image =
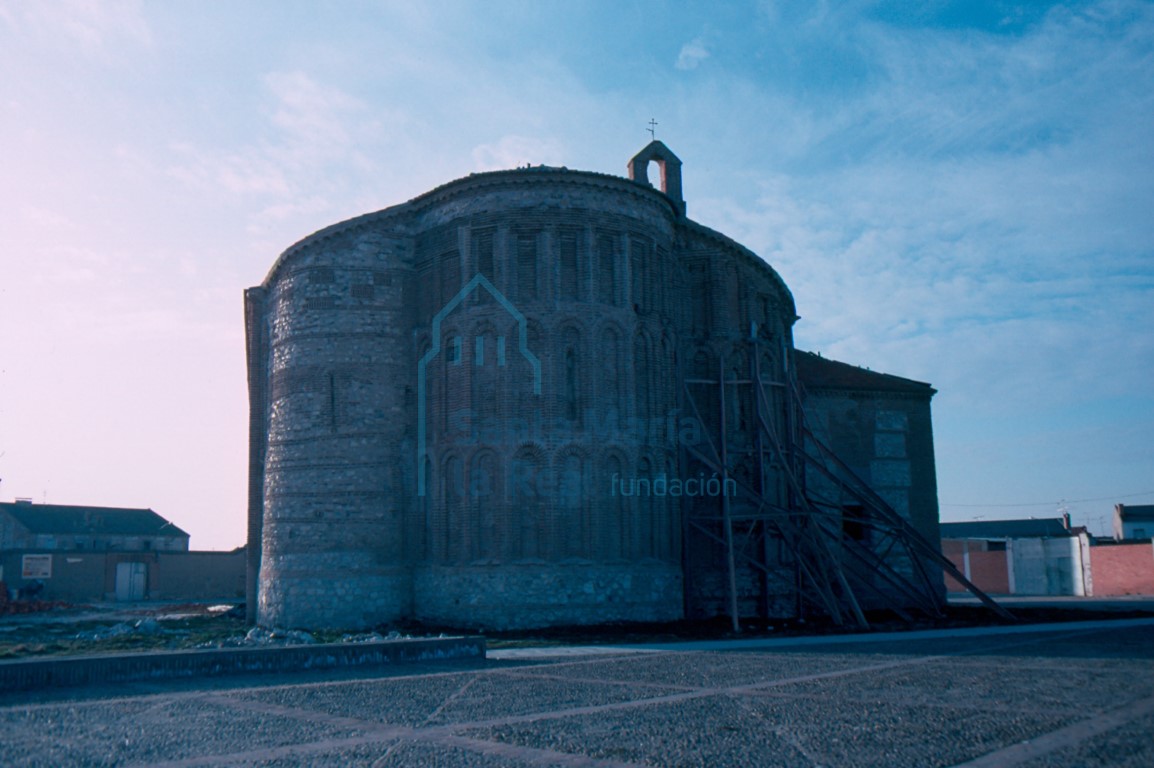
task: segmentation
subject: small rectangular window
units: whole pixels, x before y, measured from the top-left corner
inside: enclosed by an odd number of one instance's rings
[[[327,267],[315,267],[309,273],[309,282],[316,284],[330,284],[335,282],[335,272],[333,268]]]
[[[306,298],[305,307],[306,310],[324,310],[336,308],[336,297],[332,296],[314,296]]]
[[[866,525],[867,519],[862,505],[843,505],[842,510],[842,527],[843,539],[861,542],[866,540],[868,533]]]

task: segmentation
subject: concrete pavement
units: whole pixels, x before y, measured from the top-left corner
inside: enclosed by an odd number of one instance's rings
[[[389,673],[126,685],[32,695],[0,694],[1,763],[14,766],[125,765],[619,766],[1026,766],[1031,767],[1154,766],[1154,623],[1147,620],[935,636],[893,635],[841,640],[794,639],[772,645],[710,644],[706,647],[616,649],[608,655],[521,656],[445,667],[399,668]]]

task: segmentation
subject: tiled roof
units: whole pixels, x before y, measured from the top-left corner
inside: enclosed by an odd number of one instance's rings
[[[14,503],[0,503],[0,512],[8,513],[33,534],[147,535],[154,536],[187,537],[188,534],[150,509],[136,509],[40,504],[18,502]]]
[[[794,358],[796,370],[799,381],[804,388],[809,390],[830,389],[879,391],[922,395],[928,397],[937,391],[929,384],[873,371],[822,357],[818,355],[800,350],[794,350]]]
[[[1066,528],[1061,518],[1039,519],[1000,520],[940,523],[940,534],[942,539],[987,539],[1064,537],[1072,534]]]

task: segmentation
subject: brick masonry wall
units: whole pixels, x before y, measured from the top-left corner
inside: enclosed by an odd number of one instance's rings
[[[157,560],[154,580],[149,589],[151,599],[178,600],[243,600],[245,596],[246,557],[243,551],[227,552],[204,552],[160,553]]]
[[[983,551],[972,548],[969,553],[970,581],[987,594],[1010,594],[1008,562],[1005,551]],[[950,545],[960,545],[961,541],[944,541],[943,552],[959,570],[965,573],[964,559],[960,546],[946,546]],[[953,593],[964,593],[968,591],[957,581],[946,574],[945,581],[947,591]]]
[[[924,395],[810,387],[805,394],[805,418],[813,434],[917,531],[928,542],[940,542],[939,516],[929,394]],[[842,497],[835,484],[817,470],[809,467],[805,481],[818,497],[852,503],[853,499]],[[905,555],[889,559],[890,565],[899,573],[912,576],[914,568]],[[893,598],[897,594],[879,578],[874,584]],[[941,571],[927,559],[925,568],[929,574]],[[939,593],[944,600],[945,585]]]
[[[322,230],[285,252],[251,306],[250,338],[268,338],[250,367],[250,388],[268,443],[254,442],[253,467],[259,474],[261,550],[258,620],[265,625],[349,627],[412,618],[465,626],[505,627],[676,618],[683,614],[685,581],[692,580],[693,612],[713,613],[725,591],[716,584],[717,543],[700,535],[685,549],[686,513],[712,515],[716,508],[663,494],[626,492],[679,474],[710,476],[699,463],[684,462],[679,433],[685,378],[701,370],[715,378],[723,360],[729,378],[750,378],[750,333],[765,341],[764,378],[782,382],[795,314],[791,295],[769,265],[726,237],[681,218],[661,193],[622,179],[551,168],[472,175],[408,203]],[[792,572],[768,579],[747,568],[740,578],[741,605],[789,613]],[[734,455],[748,454],[756,427],[749,386],[729,399],[727,417]],[[772,476],[764,493],[774,503],[784,503],[785,479]],[[458,292],[480,274],[500,295],[476,288],[461,300]],[[707,403],[703,430],[716,434],[718,409]],[[736,470],[751,481],[758,471],[751,458]],[[906,494],[908,481],[891,472],[887,481]],[[533,392],[534,358],[540,369],[540,393]],[[778,402],[768,419],[783,418]]]
[[[1154,545],[1149,541],[1143,542],[1093,546],[1089,547],[1092,578],[1092,594],[1097,597],[1129,595],[1154,595]]]
[[[475,629],[503,630],[536,626],[639,621],[646,622],[672,621],[682,617],[682,580],[679,566],[659,563],[622,564],[584,563],[555,564],[543,563],[523,563],[512,566],[423,567],[416,570],[414,591],[420,618],[428,623]]]
[[[266,287],[268,346],[267,416],[268,442],[264,464],[262,552],[257,620],[262,624],[282,626],[365,626],[387,621],[407,610],[410,591],[401,561],[404,551],[402,498],[396,480],[396,448],[405,438],[405,393],[411,345],[402,293],[403,277],[409,257],[407,239],[385,228],[343,232],[311,242]]]
[[[52,555],[52,577],[43,580],[45,587],[40,599],[79,602],[110,600],[115,598],[117,564],[123,562],[144,562],[146,570],[144,599],[156,600],[231,600],[244,599],[245,553],[241,551],[227,552],[113,552],[85,550],[46,553]],[[25,554],[45,553],[43,550],[12,550],[0,554],[5,580],[12,589],[27,583],[20,577],[21,556]]]

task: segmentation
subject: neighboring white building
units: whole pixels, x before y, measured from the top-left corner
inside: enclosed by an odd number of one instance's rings
[[[1132,505],[1116,504],[1114,515],[1114,538],[1119,541],[1123,540],[1146,539],[1154,538],[1154,505]]]
[[[1005,520],[941,523],[942,550],[968,578],[981,589],[993,594],[1036,595],[1090,595],[1089,552],[1090,540],[1084,528],[1071,527],[1068,514],[1060,518]],[[947,579],[949,591],[960,592],[961,586]]]

